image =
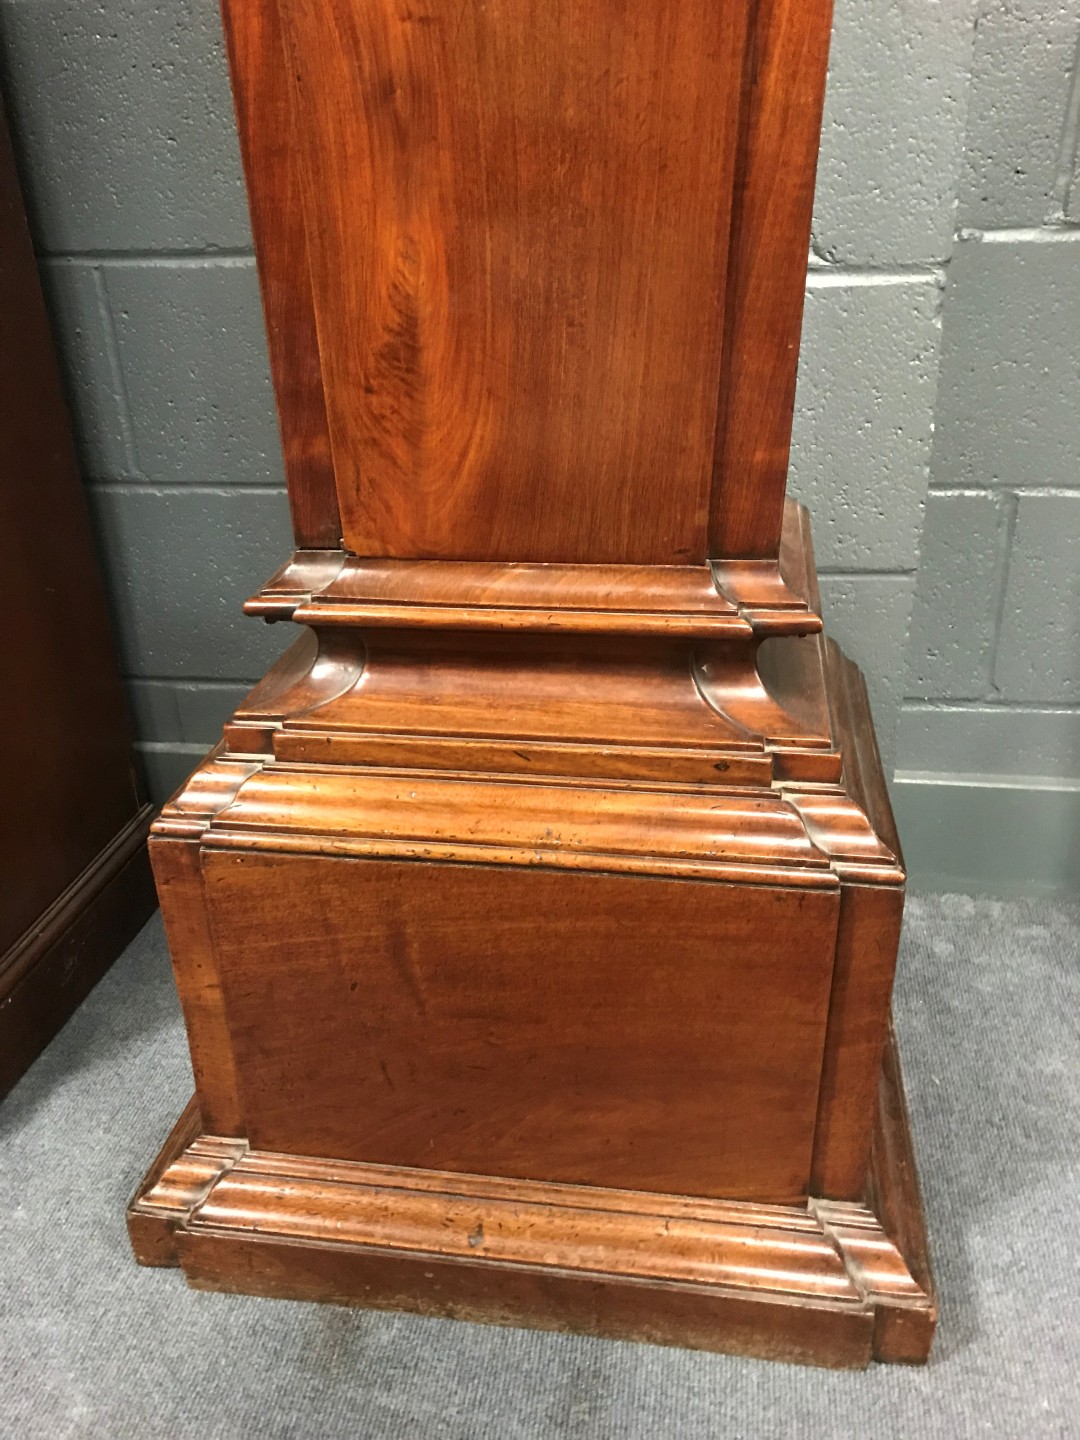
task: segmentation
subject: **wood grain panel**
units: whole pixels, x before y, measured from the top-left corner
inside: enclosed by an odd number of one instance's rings
[[[786,891],[517,868],[403,863],[205,851],[204,872],[248,1135],[254,1147],[364,1161],[782,1203],[806,1196],[838,906],[836,890]]]
[[[627,0],[615,7],[587,0],[495,0],[478,6],[443,0],[292,0],[283,10],[298,88],[298,134],[306,170],[312,278],[345,543],[361,556],[686,565],[705,560],[722,337],[731,192],[741,93],[747,0]]]

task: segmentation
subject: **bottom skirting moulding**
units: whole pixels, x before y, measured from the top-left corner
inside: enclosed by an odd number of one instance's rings
[[[128,1209],[129,1228],[137,1259],[147,1265],[180,1265],[194,1288],[412,1311],[433,1316],[574,1332],[837,1367],[861,1367],[872,1359],[918,1363],[928,1357],[937,1311],[894,1039],[886,1054],[866,1204],[811,1199],[805,1206],[764,1205],[362,1164],[252,1150],[243,1140],[202,1134],[195,1101],[184,1113]]]

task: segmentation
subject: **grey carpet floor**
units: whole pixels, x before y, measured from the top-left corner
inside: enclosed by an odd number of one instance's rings
[[[159,923],[152,921],[83,1008],[0,1108],[0,1431],[3,1437],[258,1437],[476,1437],[849,1437],[1080,1436],[1080,1226],[1077,1203],[1080,1096],[1080,905],[937,897],[910,902],[896,1008],[943,1308],[937,1348],[926,1370],[878,1366],[865,1373],[832,1373],[623,1343],[190,1292],[175,1271],[138,1271],[129,1254],[123,1220],[124,1203],[192,1089],[184,1038]]]

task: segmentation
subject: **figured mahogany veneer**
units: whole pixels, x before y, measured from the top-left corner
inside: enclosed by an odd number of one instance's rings
[[[582,563],[702,564],[715,556],[774,559],[781,529],[816,161],[832,0],[633,0],[615,16],[585,0],[501,0],[497,5],[396,7],[387,0],[222,0],[296,535],[301,547],[345,546],[362,556]]]
[[[183,1267],[191,1284],[571,1329],[834,1364],[926,1357],[936,1314],[898,1070],[886,1042],[905,881],[861,677],[824,636],[806,512],[783,498],[830,14],[824,0],[651,0],[393,4],[386,0],[223,0],[297,545],[246,612],[299,626],[300,636],[227,722],[221,744],[160,814],[151,845],[188,1035],[198,1095],[128,1212],[138,1258]]]
[[[358,555],[562,562],[705,563],[747,4],[684,0],[677,6],[625,0],[616,24],[590,0],[462,6],[433,0],[415,10],[384,0],[292,0],[281,8],[304,119],[296,140],[310,191],[308,234],[314,307],[323,348],[323,375],[345,542]],[[357,234],[378,236],[378,244],[355,248]]]

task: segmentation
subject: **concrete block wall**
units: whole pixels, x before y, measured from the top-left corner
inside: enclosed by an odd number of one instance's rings
[[[0,0],[0,63],[98,527],[140,744],[154,793],[160,798],[215,739],[224,716],[288,638],[240,616],[240,603],[289,548],[285,497],[216,0]],[[974,30],[974,0],[901,7],[892,0],[837,0],[794,440],[792,489],[812,506],[828,625],[869,674],[884,752],[892,757],[927,481],[939,358],[942,285],[953,236]]]
[[[895,796],[916,875],[959,888],[1066,890],[1080,888],[1080,186],[1076,144],[1080,135],[1080,11],[1059,0],[984,0],[978,17],[955,249],[945,289],[941,372],[921,565],[916,593],[905,701],[899,727]]]
[[[956,194],[963,148],[975,17],[975,0],[929,5],[897,5],[891,0],[836,0],[796,403],[790,490],[811,507],[826,626],[867,674],[883,757],[891,769],[904,682],[904,657],[919,554],[938,376],[942,291],[955,225]]]
[[[0,57],[3,85],[98,533],[138,741],[152,794],[160,801],[218,738],[223,719],[288,641],[287,634],[241,616],[240,604],[290,549],[290,526],[238,149],[216,0],[0,0]]]

